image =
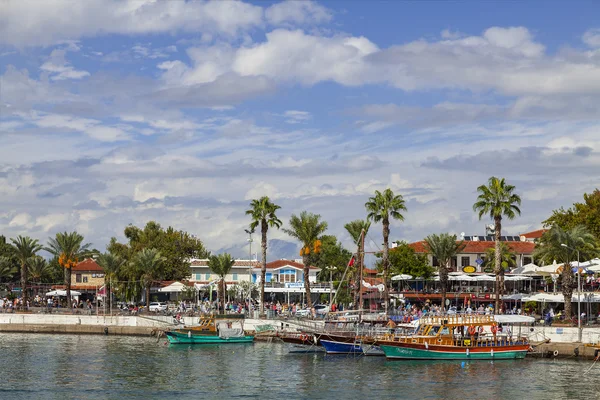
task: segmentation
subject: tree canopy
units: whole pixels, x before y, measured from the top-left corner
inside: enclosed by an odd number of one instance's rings
[[[390,275],[407,274],[416,277],[421,277],[427,280],[434,272],[434,268],[430,266],[426,255],[422,254],[417,254],[413,248],[409,246],[407,242],[403,241],[396,241],[397,246],[389,251]],[[378,270],[382,271],[382,261],[380,258],[376,263]],[[381,258],[381,252],[376,255]]]
[[[180,280],[189,277],[190,258],[208,258],[210,254],[206,249],[201,240],[186,232],[169,227],[165,230],[156,221],[149,221],[143,229],[137,227],[132,225],[127,226],[124,231],[125,236],[128,240],[127,244],[120,243],[113,237],[107,247],[108,251],[124,260],[129,261],[133,260],[136,254],[142,250],[152,248],[157,250],[165,260],[164,265],[164,278],[168,280]]]
[[[565,230],[570,230],[579,225],[585,226],[589,233],[593,234],[598,239],[600,239],[600,190],[596,189],[591,193],[585,193],[583,196],[583,202],[579,203],[574,203],[572,207],[567,209],[561,208],[557,210],[553,210],[552,214],[547,220],[543,221],[544,227],[550,227],[555,225]]]

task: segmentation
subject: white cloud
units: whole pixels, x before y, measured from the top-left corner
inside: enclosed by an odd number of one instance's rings
[[[285,122],[289,124],[296,124],[305,122],[311,119],[312,117],[311,113],[306,111],[293,110],[289,110],[285,112],[284,113],[284,117],[286,118]]]
[[[137,0],[120,1],[114,0],[91,0],[83,2],[75,2],[68,0],[41,1],[33,0],[0,2],[0,44],[19,46],[51,45],[66,40],[110,34],[126,34],[130,35],[158,33],[167,33],[177,31],[200,32],[204,31],[218,34],[235,35],[242,31],[258,26],[262,23],[263,11],[261,7],[237,1],[203,1],[189,2],[177,0],[167,1]]]
[[[600,48],[600,28],[596,28],[594,29],[590,29],[586,31],[582,37],[582,40],[589,46],[593,48]]]
[[[50,72],[52,80],[80,79],[90,75],[89,71],[77,70],[65,59],[66,50],[60,49],[54,49],[50,55],[48,60],[39,67],[43,71]]]
[[[131,128],[126,125],[105,125],[101,121],[93,119],[80,118],[69,115],[33,112],[22,116],[24,120],[37,126],[42,128],[46,128],[54,130],[61,130],[65,129],[83,133],[94,139],[100,141],[111,142],[130,139],[130,135],[127,131]]]
[[[298,25],[316,24],[328,22],[332,19],[332,15],[331,11],[316,2],[307,0],[303,1],[288,0],[275,4],[265,10],[265,15],[268,22],[275,25],[300,24]]]

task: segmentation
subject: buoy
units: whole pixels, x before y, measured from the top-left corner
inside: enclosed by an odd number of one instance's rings
[[[464,368],[465,367],[465,363],[464,360],[461,364],[461,368]]]
[[[470,351],[468,348],[466,351],[466,356],[469,356],[470,355]]]
[[[554,350],[553,355],[555,357],[557,357],[559,355],[559,351],[558,350]]]
[[[188,331],[188,338],[191,338],[191,331]]]
[[[494,351],[495,350],[491,349],[491,357],[494,357]]]

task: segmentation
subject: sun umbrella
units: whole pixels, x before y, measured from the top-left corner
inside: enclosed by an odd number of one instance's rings
[[[409,280],[414,278],[410,275],[406,274],[399,274],[401,275],[396,275],[391,278],[392,281],[403,280]]]

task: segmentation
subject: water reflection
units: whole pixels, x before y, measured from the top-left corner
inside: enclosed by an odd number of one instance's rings
[[[249,345],[171,346],[150,338],[134,338],[122,337],[0,334],[0,348],[5,372],[0,380],[0,398],[12,399],[31,398],[59,399],[150,398],[166,397],[189,398],[264,398],[287,399],[322,398],[390,398],[394,397],[426,399],[450,398],[467,399],[495,399],[598,398],[594,382],[600,377],[600,366],[593,368],[582,380],[582,374],[590,367],[591,363],[565,360],[532,360],[464,362],[456,361],[387,361],[381,357],[328,356],[321,354],[289,354],[282,344],[257,343]]]

